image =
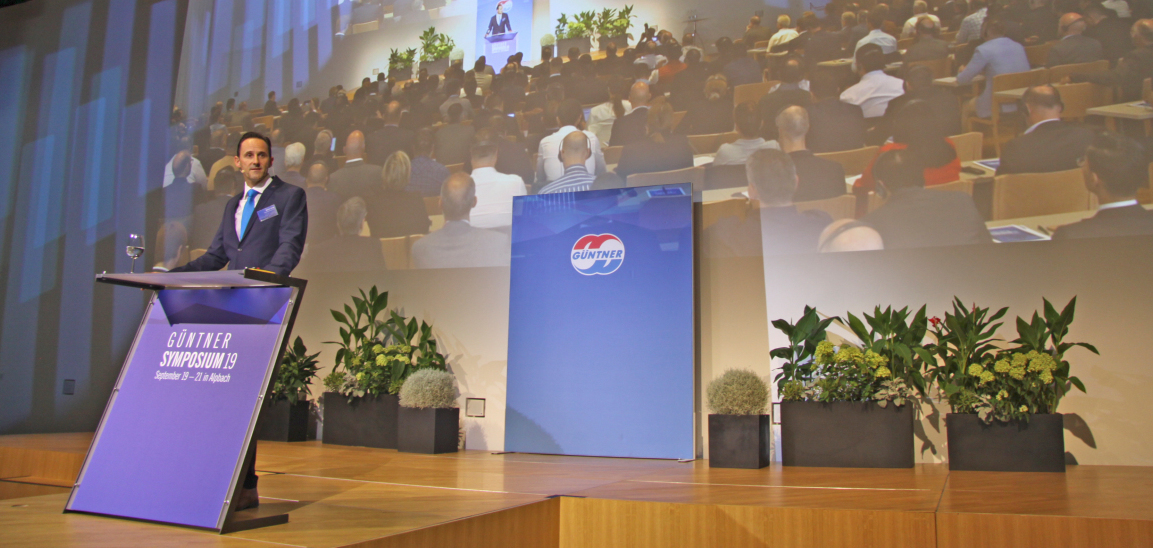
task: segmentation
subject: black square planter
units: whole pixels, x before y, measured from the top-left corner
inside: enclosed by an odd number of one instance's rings
[[[280,400],[264,407],[262,411],[258,422],[257,439],[266,441],[295,442],[306,441],[308,437],[310,404],[308,401],[302,400],[293,405],[286,400]]]
[[[1043,414],[1031,415],[1029,422],[1019,421],[983,423],[976,414],[957,414],[951,413],[946,416],[949,470],[1039,472],[1065,472],[1065,452],[1062,414]]]
[[[392,449],[397,449],[397,423],[398,397],[394,395],[367,396],[359,398],[349,398],[338,393],[326,392],[324,396],[324,419],[323,440],[324,444],[345,445]]]
[[[890,403],[882,409],[876,402],[781,402],[780,407],[782,463],[787,466],[866,468],[912,468],[914,464],[914,413],[912,401],[901,406]]]
[[[758,469],[769,465],[770,459],[771,419],[769,415],[729,415],[709,414],[708,419],[709,445],[709,468],[733,468]]]
[[[399,407],[398,449],[402,452],[432,454],[457,452],[459,443],[459,408],[422,409]]]

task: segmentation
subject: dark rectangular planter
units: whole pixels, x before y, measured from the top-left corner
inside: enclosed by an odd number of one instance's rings
[[[609,43],[616,44],[618,52],[623,52],[628,46],[628,39],[627,35],[620,35],[616,36],[603,36],[598,39],[598,50],[603,52]]]
[[[946,416],[949,470],[1039,472],[1065,472],[1065,452],[1062,414],[1033,414],[1028,422],[1019,421],[983,423],[976,414],[957,414],[951,413]]]
[[[422,409],[399,407],[398,449],[402,452],[432,454],[458,452],[459,426],[459,408]]]
[[[425,62],[421,62],[421,68],[426,69],[430,75],[433,74],[442,75],[449,66],[449,58],[445,57],[434,61]]]
[[[395,79],[399,81],[403,81],[412,79],[413,72],[413,68],[412,66],[402,69],[389,69],[388,78]]]
[[[771,419],[769,415],[729,415],[709,414],[708,419],[709,445],[709,468],[735,468],[758,469],[769,465],[770,459]]]
[[[359,446],[392,449],[397,449],[397,421],[398,397],[394,395],[367,396],[359,398],[348,398],[338,393],[326,392],[324,396],[324,417],[323,442],[327,444]]]
[[[280,400],[265,407],[262,411],[258,424],[257,439],[266,441],[295,442],[306,441],[308,437],[310,402],[302,400],[293,405],[286,400]]]
[[[874,402],[781,402],[780,410],[782,463],[787,466],[866,468],[910,468],[914,466],[914,412],[912,402],[898,407],[890,402],[884,409]]]
[[[578,48],[581,54],[591,53],[591,37],[585,37],[583,38],[577,38],[557,40],[556,48],[557,48],[557,56],[563,56],[567,59],[569,49],[573,47]]]

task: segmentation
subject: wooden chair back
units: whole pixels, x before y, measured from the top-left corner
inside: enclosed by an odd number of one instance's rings
[[[423,197],[427,215],[431,217],[438,215],[443,215],[443,210],[438,196]]]
[[[757,102],[765,95],[768,94],[770,89],[779,83],[778,81],[763,82],[739,85],[733,88],[733,96],[734,106],[748,101]]]
[[[1027,58],[1031,67],[1044,67],[1048,57],[1048,53],[1050,49],[1057,41],[1051,41],[1046,43],[1032,46],[1025,47]]]
[[[638,173],[627,176],[626,187],[637,187],[676,184],[690,182],[694,191],[704,191],[705,169],[702,165],[689,168],[662,172],[644,173]]]
[[[351,25],[350,34],[359,34],[359,33],[375,31],[379,29],[380,23],[377,19],[377,21],[372,21]]]
[[[917,61],[908,63],[906,68],[914,66],[925,66],[932,70],[934,79],[953,76],[952,60],[949,56],[942,59]]]
[[[696,154],[712,154],[716,153],[720,145],[719,139],[722,134],[706,134],[702,135],[691,135],[687,136],[688,141]]]
[[[748,199],[744,198],[733,198],[730,199],[706,203],[702,205],[701,231],[702,231],[714,225],[721,220],[727,217],[735,217],[742,222],[753,209],[752,205]]]
[[[825,212],[831,216],[833,220],[850,219],[854,217],[856,204],[856,197],[851,194],[847,194],[833,198],[801,202],[796,202],[794,205],[798,211],[820,210]]]
[[[916,40],[915,38],[903,38],[898,40],[897,45],[898,50],[906,50],[914,44]]]
[[[603,154],[606,165],[613,165],[618,164],[624,147],[622,146],[608,146],[603,149]]]
[[[704,188],[708,190],[732,188],[747,188],[748,184],[745,166],[743,164],[737,165],[716,165],[710,164],[705,166],[705,184]]]
[[[958,31],[950,31],[948,32],[944,32],[940,33],[940,39],[952,44],[955,40]]]
[[[971,132],[948,137],[953,143],[957,153],[958,159],[962,162],[980,160],[983,156],[983,146],[984,134],[981,132]]]
[[[386,268],[388,270],[406,270],[411,268],[411,247],[414,236],[400,236],[389,238],[380,238],[381,246]]]
[[[844,169],[846,177],[861,175],[865,169],[873,160],[878,154],[879,146],[871,146],[853,150],[815,154],[816,157],[834,161],[842,165]]]
[[[1084,63],[1061,65],[1049,68],[1049,79],[1050,83],[1060,83],[1065,77],[1077,74],[1089,74],[1105,72],[1109,70],[1109,60],[1099,60],[1099,61]]]
[[[992,194],[991,220],[1003,220],[1088,210],[1091,206],[1090,194],[1084,185],[1082,172],[1079,168],[1060,172],[1002,175],[994,178]]]
[[[1108,105],[1113,103],[1113,89],[1108,87],[1088,82],[1069,84],[1054,84],[1053,86],[1058,92],[1064,105],[1061,118],[1067,120],[1083,120],[1088,109],[1095,107]]]
[[[959,180],[950,183],[928,186],[927,189],[934,190],[963,192],[971,196],[973,195],[973,190],[974,184],[972,180]]]
[[[450,174],[454,174],[462,172],[464,168],[464,163],[458,163],[456,164],[445,165]]]
[[[688,111],[673,112],[672,123],[672,127],[674,131],[683,120]]]

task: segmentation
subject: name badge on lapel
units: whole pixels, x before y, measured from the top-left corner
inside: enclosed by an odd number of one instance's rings
[[[274,204],[268,207],[260,210],[257,213],[259,220],[263,222],[278,215],[278,212]]]

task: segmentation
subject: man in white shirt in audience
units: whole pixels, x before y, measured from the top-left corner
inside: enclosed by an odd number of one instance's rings
[[[770,148],[779,149],[778,143],[774,141],[767,141],[760,136],[762,120],[759,106],[751,101],[737,105],[734,111],[734,118],[740,138],[732,143],[720,145],[712,165],[744,165],[751,154],[760,148]]]
[[[589,138],[593,152],[585,163],[586,171],[594,176],[605,172],[606,168],[600,141],[596,135],[585,128],[585,124],[583,108],[577,100],[571,98],[562,101],[557,110],[557,117],[562,127],[555,132],[541,140],[538,149],[537,181],[554,181],[565,174],[565,167],[560,160],[559,155],[563,139],[573,132],[581,132]]]
[[[867,22],[871,31],[856,43],[854,50],[854,56],[853,71],[860,71],[859,63],[856,59],[858,51],[866,45],[873,44],[879,46],[884,56],[889,56],[897,53],[897,40],[892,36],[884,32],[883,26],[889,14],[888,6],[884,4],[878,4],[868,13]]]
[[[442,185],[440,200],[445,220],[444,226],[415,242],[412,247],[413,266],[418,269],[433,268],[459,268],[493,266],[507,266],[510,261],[510,237],[502,232],[475,227],[470,220],[470,211],[478,204],[477,187],[472,177],[464,173],[454,173]]]
[[[792,27],[792,23],[791,18],[787,15],[783,14],[778,16],[777,21],[777,31],[769,40],[768,48],[771,52],[774,47],[790,42],[799,35],[798,31]],[[747,44],[751,49],[755,44]]]
[[[860,106],[866,120],[880,118],[885,114],[889,101],[904,94],[903,80],[884,74],[885,60],[881,47],[874,44],[865,44],[857,50],[855,61],[861,75],[860,81],[843,92],[839,98],[843,102]]]
[[[494,142],[480,142],[471,148],[471,161],[473,169],[471,176],[475,184],[477,203],[471,215],[471,226],[483,228],[511,227],[512,217],[512,200],[514,196],[522,196],[527,194],[526,186],[520,176],[500,173],[495,168],[498,156],[498,147]]]

